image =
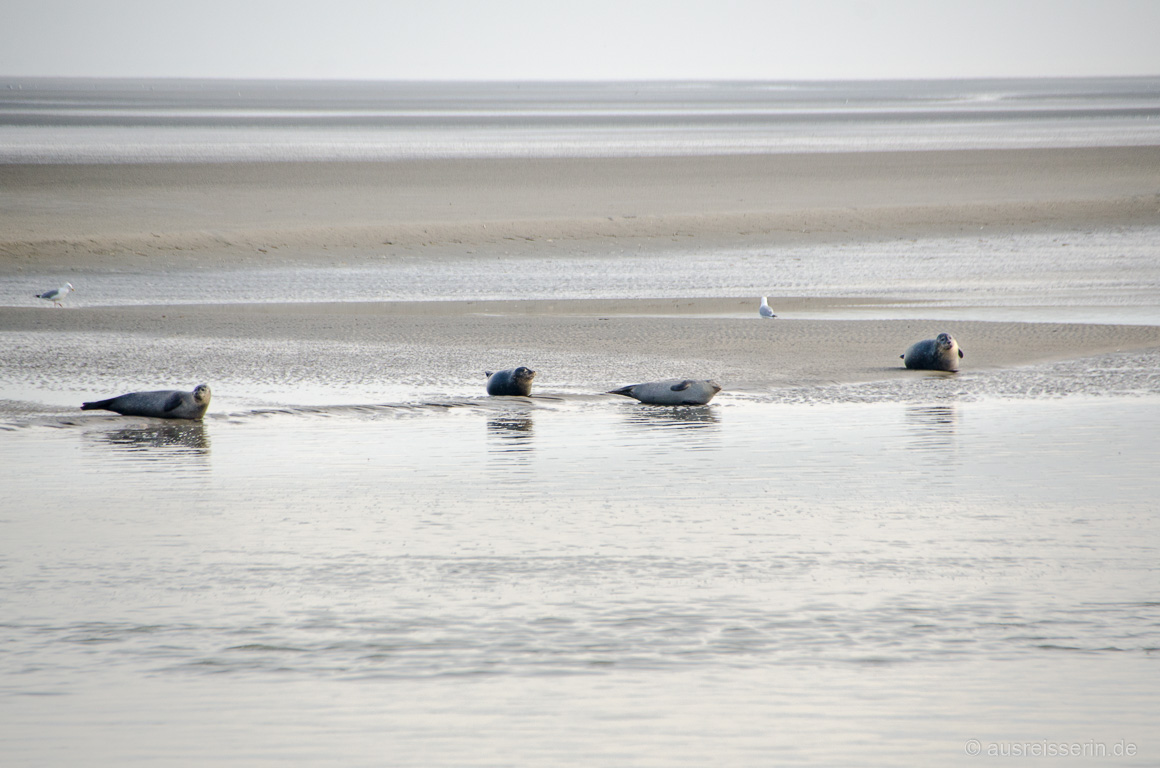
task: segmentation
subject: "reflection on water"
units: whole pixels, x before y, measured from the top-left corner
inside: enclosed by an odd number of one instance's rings
[[[533,417],[531,412],[517,412],[500,415],[490,418],[487,422],[487,432],[489,439],[489,450],[499,452],[526,452],[532,450],[534,434],[533,427]]]
[[[919,451],[948,451],[954,449],[957,418],[956,406],[951,405],[908,406],[904,414],[907,431],[911,438],[908,448]]]
[[[123,450],[141,454],[153,455],[157,458],[181,453],[208,456],[210,449],[210,441],[204,423],[199,422],[142,425],[105,431],[91,431],[86,433],[94,442],[107,444]]]
[[[629,425],[663,429],[694,429],[713,428],[719,426],[720,419],[711,406],[662,406],[643,405],[634,407],[626,421]]]
[[[624,423],[634,432],[633,441],[651,446],[648,454],[655,455],[671,449],[680,450],[708,451],[717,445],[721,421],[713,406],[658,406],[641,404],[629,407]]]

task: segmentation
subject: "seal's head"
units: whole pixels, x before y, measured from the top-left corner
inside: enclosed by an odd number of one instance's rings
[[[520,384],[530,384],[536,375],[535,371],[525,366],[520,366],[514,370],[512,376],[513,382]]]
[[[211,397],[211,388],[206,384],[198,384],[193,391],[193,400],[199,405],[208,405]]]
[[[953,337],[949,333],[939,333],[935,341],[940,352],[946,352],[951,350],[955,347],[956,343]]]

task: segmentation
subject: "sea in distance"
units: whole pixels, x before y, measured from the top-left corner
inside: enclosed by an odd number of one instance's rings
[[[162,360],[155,341],[128,347],[99,334],[0,331],[0,752],[11,766],[345,765],[349,766],[981,765],[1016,756],[1020,765],[1155,765],[1160,759],[1160,516],[1160,359],[1156,350],[938,377],[721,394],[706,408],[656,409],[555,383],[531,401],[487,399],[477,375],[386,398],[373,381],[337,387],[343,369],[313,371],[301,391],[239,376],[220,387],[205,423],[180,424],[79,413],[75,406],[109,381],[102,372],[70,365],[73,354]],[[879,83],[451,84],[0,80],[0,163],[109,163],[564,156],[1133,145],[1160,144],[1160,79]],[[843,317],[1160,324],[1157,227],[842,245],[823,260],[813,246],[706,253],[685,272],[657,271],[657,251],[609,261],[601,254],[522,258],[523,289],[471,258],[339,268],[86,275],[110,305],[245,302],[240,284],[261,286],[262,301],[444,300],[733,296],[775,284],[784,294],[907,299],[844,312]],[[0,305],[30,307],[46,276],[0,273]],[[937,280],[897,283],[919,262],[964,283],[966,294],[942,294]],[[270,342],[236,339],[238,359],[270,355]]]
[[[0,80],[0,162],[148,162],[280,160],[379,160],[445,157],[586,157],[788,152],[1152,145],[1160,138],[1160,79],[1152,78],[751,83],[643,82],[605,83],[421,83],[159,80]]]

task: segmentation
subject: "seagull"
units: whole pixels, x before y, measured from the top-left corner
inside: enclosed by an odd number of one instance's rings
[[[776,316],[769,305],[766,297],[762,297],[761,304],[759,308],[759,315],[766,318],[775,318]]]
[[[40,294],[36,294],[36,297],[44,300],[51,301],[57,306],[63,307],[62,303],[69,293],[75,290],[71,284],[66,282],[63,286]]]

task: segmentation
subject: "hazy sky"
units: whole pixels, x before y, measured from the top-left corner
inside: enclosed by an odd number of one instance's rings
[[[42,75],[422,79],[786,79],[1160,74],[1160,0],[669,0],[406,0],[198,0],[0,0],[0,76]]]

